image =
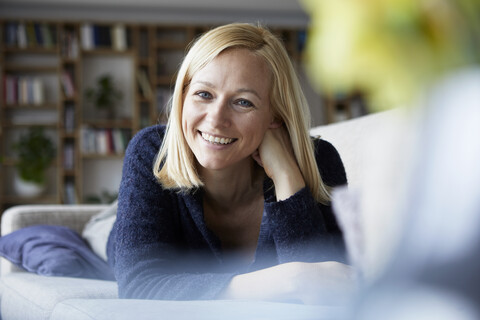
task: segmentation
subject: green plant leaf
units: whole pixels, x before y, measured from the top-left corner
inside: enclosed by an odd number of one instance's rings
[[[12,146],[17,155],[18,159],[16,166],[21,178],[26,181],[42,184],[45,182],[45,176],[46,170],[54,158],[56,153],[53,141],[46,136],[42,127],[34,127],[29,129],[27,133],[21,136],[19,140]]]

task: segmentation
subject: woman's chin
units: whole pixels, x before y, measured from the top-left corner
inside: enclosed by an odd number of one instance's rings
[[[228,170],[235,170],[242,171],[242,168],[251,168],[251,164],[255,160],[250,156],[242,161],[228,161],[224,159],[197,159],[197,163],[202,169],[215,171]]]

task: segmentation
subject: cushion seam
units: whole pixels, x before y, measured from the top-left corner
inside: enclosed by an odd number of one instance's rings
[[[47,309],[38,304],[33,301],[22,294],[16,289],[9,284],[6,284],[5,281],[2,281],[4,288],[2,292],[2,301],[3,301],[5,296],[7,296],[5,289],[9,289],[11,290],[10,297],[12,292],[14,293],[23,300],[28,302],[42,311],[49,316],[51,315],[51,312],[56,305],[56,303],[50,311]]]
[[[73,304],[71,302],[72,299],[66,299],[56,304],[52,311],[51,316],[55,310],[61,303],[70,307],[71,308],[72,308],[86,316],[88,316],[88,318],[93,320],[96,318],[94,318],[89,314],[84,311]]]

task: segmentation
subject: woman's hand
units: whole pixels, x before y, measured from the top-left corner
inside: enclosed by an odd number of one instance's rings
[[[306,185],[293,152],[291,141],[287,131],[282,125],[280,127],[267,130],[262,142],[257,150],[252,156],[257,163],[264,168],[265,172],[273,181],[275,185],[277,200],[284,200],[296,193]]]
[[[314,263],[291,262],[249,273],[235,276],[221,298],[230,299],[247,299],[277,301],[298,301],[305,304],[328,305],[341,305],[346,303],[352,296],[356,289],[355,273],[353,268],[347,265],[333,261]]]
[[[356,279],[354,269],[350,266],[334,261],[329,261],[318,263],[305,263],[297,262],[295,275],[299,299],[305,304],[315,304],[338,305],[345,304],[348,300],[352,296],[356,289]]]

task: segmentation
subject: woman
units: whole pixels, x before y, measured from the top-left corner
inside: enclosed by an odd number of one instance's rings
[[[181,65],[176,82],[167,127],[155,126],[143,130],[132,139],[127,150],[120,189],[117,219],[110,237],[108,253],[118,281],[120,297],[147,299],[189,299],[244,298],[298,301],[310,303],[324,302],[325,296],[333,297],[332,291],[348,286],[351,272],[347,266],[331,260],[342,261],[344,254],[343,240],[329,206],[329,188],[346,183],[345,172],[337,151],[328,143],[318,139],[313,142],[308,135],[309,118],[308,107],[288,56],[280,41],[264,28],[245,24],[232,24],[213,29],[200,38],[191,48]]]

